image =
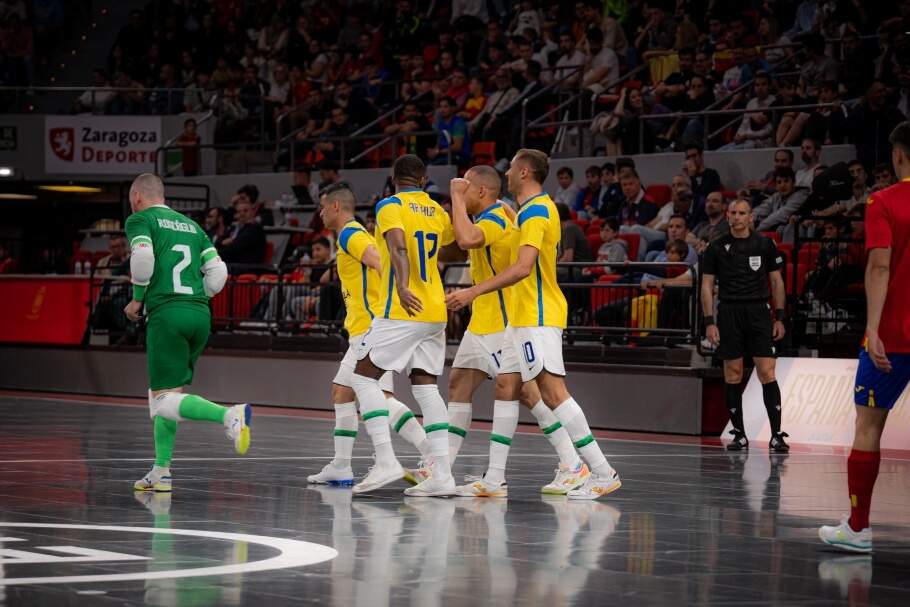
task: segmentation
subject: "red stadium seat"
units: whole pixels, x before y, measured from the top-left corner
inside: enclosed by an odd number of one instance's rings
[[[631,261],[638,261],[638,253],[640,245],[640,236],[635,233],[624,233],[617,236],[626,241],[628,245],[628,256]]]
[[[266,264],[271,264],[274,253],[275,247],[274,243],[266,239],[266,244],[264,256],[262,262]]]
[[[781,243],[782,239],[781,235],[776,231],[766,231],[761,233],[761,235],[771,239],[777,244]]]
[[[656,184],[647,187],[644,194],[659,206],[662,206],[672,199],[672,191],[669,185],[663,184]]]
[[[592,254],[596,257],[599,249],[603,242],[600,235],[599,231],[593,234],[589,233],[587,236],[587,240]]]
[[[475,165],[482,164],[492,166],[496,161],[496,146],[495,141],[478,141],[473,143],[472,148],[472,164]]]
[[[586,232],[588,228],[589,223],[587,220],[573,219],[574,223],[579,226],[582,230]]]
[[[595,311],[599,308],[612,302],[620,300],[626,295],[626,290],[618,288],[617,289],[598,287],[591,287],[591,302],[592,310]],[[598,279],[597,283],[612,283],[619,279],[621,275],[615,274],[604,274]]]

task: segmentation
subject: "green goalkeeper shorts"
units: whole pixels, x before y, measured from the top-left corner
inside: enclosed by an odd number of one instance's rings
[[[192,383],[195,364],[207,342],[210,333],[211,321],[210,310],[205,306],[171,305],[160,306],[150,316],[148,321],[146,339],[149,384],[152,391],[181,387]]]

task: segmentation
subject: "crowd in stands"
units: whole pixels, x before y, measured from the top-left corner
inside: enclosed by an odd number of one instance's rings
[[[0,85],[7,86],[26,86],[32,81],[34,65],[34,20],[23,0],[0,0]]]

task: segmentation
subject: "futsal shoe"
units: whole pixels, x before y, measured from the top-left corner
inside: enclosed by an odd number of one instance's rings
[[[594,500],[607,495],[617,490],[621,487],[620,477],[616,471],[613,469],[611,474],[606,476],[601,476],[591,473],[588,478],[582,486],[567,493],[568,499],[585,500]]]
[[[449,473],[446,478],[442,478],[435,472],[432,465],[429,471],[429,476],[418,484],[412,487],[405,489],[404,494],[411,497],[447,497],[455,495],[456,487],[454,479]]]
[[[134,483],[134,490],[142,492],[172,492],[172,479],[169,468],[163,468],[153,467],[151,471],[142,478]]]
[[[784,438],[790,436],[785,432],[780,432],[773,435],[769,442],[769,450],[775,453],[788,453],[790,449]]]
[[[381,466],[377,464],[371,467],[365,477],[358,483],[353,486],[352,493],[357,494],[368,493],[379,489],[404,478],[404,470],[396,459],[394,464]]]
[[[872,552],[872,537],[871,528],[868,527],[857,532],[851,528],[848,521],[850,517],[844,516],[841,520],[840,524],[835,526],[823,526],[819,528],[818,534],[821,540],[827,544],[846,551],[861,553],[868,553]]]
[[[570,491],[578,488],[583,485],[590,475],[590,471],[587,465],[583,462],[579,461],[578,465],[573,470],[561,463],[556,470],[556,475],[553,481],[542,488],[540,493],[551,495],[565,495]]]
[[[337,467],[333,462],[329,462],[319,473],[311,475],[307,477],[307,482],[314,484],[323,484],[342,487],[350,487],[354,485],[352,468],[349,466],[342,468]]]
[[[430,465],[422,460],[420,460],[416,469],[404,468],[404,480],[413,486],[422,482],[430,476]]]
[[[730,434],[733,435],[733,440],[725,446],[728,451],[740,451],[748,449],[749,445],[749,442],[745,434],[735,429],[730,431]]]
[[[224,418],[225,432],[226,436],[233,441],[235,450],[238,454],[243,455],[248,451],[250,445],[251,439],[250,427],[252,414],[252,407],[248,404],[238,404],[230,408]]]
[[[508,486],[506,482],[496,483],[490,482],[483,478],[477,478],[474,481],[456,488],[456,495],[460,497],[486,497],[503,498],[508,496]]]

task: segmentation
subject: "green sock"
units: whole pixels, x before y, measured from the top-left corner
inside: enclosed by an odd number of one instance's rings
[[[195,395],[187,395],[182,400],[179,407],[179,415],[185,419],[216,422],[223,423],[224,418],[228,410],[227,408],[219,405]]]
[[[162,467],[169,467],[171,460],[174,447],[177,428],[177,422],[157,415],[154,419],[154,429],[155,451],[156,454],[155,465]]]

